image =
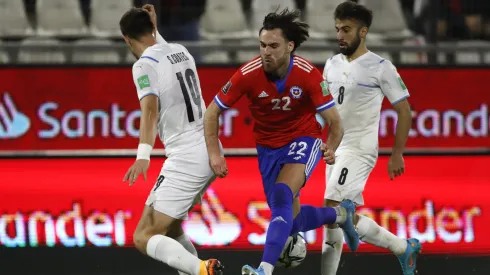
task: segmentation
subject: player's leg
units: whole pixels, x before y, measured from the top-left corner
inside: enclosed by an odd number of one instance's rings
[[[167,236],[172,238],[176,240],[178,242],[190,253],[197,257],[198,257],[198,254],[196,249],[193,244],[189,238],[185,233],[182,227],[182,220],[177,220],[177,222],[175,222],[173,227],[171,227],[169,232],[168,232]],[[183,273],[179,271],[179,274],[183,275],[186,273]]]
[[[353,252],[356,250],[359,243],[358,236],[355,230],[353,221],[355,209],[355,205],[349,201],[344,201],[341,205],[337,204],[325,207],[319,207],[308,205],[301,205],[297,216],[295,216],[291,233],[293,235],[299,232],[305,232],[316,229],[324,225],[331,224],[337,228],[339,228],[338,224],[342,224],[342,229],[337,229],[341,232],[338,235],[340,239],[339,243],[342,243],[342,239],[344,235],[341,230],[346,230],[350,232],[346,236],[346,241]],[[321,158],[321,153],[312,156],[316,157],[315,161],[308,161],[305,173],[306,181],[305,179],[305,184]],[[337,216],[336,223],[329,222],[329,216],[331,216],[334,210]],[[297,197],[294,204],[299,203],[299,199]]]
[[[295,196],[303,186],[310,171],[317,164],[314,162],[321,158],[321,153],[319,149],[321,141],[317,139],[306,138],[308,139],[294,141],[295,145],[300,144],[300,148],[303,148],[297,156],[290,153],[290,148],[296,146],[286,146],[281,149],[277,149],[269,151],[259,148],[259,165],[263,179],[264,188],[269,206],[271,210],[271,221],[267,231],[265,247],[261,265],[257,270],[247,265],[242,268],[242,274],[271,274],[274,267],[289,236],[293,226],[293,203]],[[337,212],[333,209],[323,209],[320,223],[316,226],[317,228],[326,223],[335,223],[337,220]],[[275,180],[271,181],[270,177],[275,177]]]
[[[343,247],[343,232],[337,225],[333,224],[334,225],[326,225],[323,230],[322,254],[321,261],[321,275],[333,275],[337,274],[337,271],[340,260]],[[326,176],[327,188],[332,185],[332,175],[335,167],[339,167],[339,165],[336,166],[332,165],[327,165],[326,172]],[[334,207],[340,204],[339,202],[325,199],[324,206],[329,207]],[[337,164],[341,161],[339,157],[336,160]],[[331,194],[330,190],[327,190],[326,193]]]
[[[186,219],[190,210],[201,198],[206,189],[215,177],[208,165],[207,154],[203,143],[201,150],[195,148],[188,154],[182,154],[168,158],[162,170],[162,174],[152,190],[146,204],[146,208],[135,233],[135,243],[140,251],[155,259],[163,262],[185,274],[207,275],[222,274],[222,267],[218,260],[213,259],[202,261],[196,257],[196,251],[192,244],[184,234],[181,226],[182,220]]]
[[[156,260],[160,261],[172,267],[185,274],[198,275],[208,275],[206,261],[202,261],[194,255],[188,252],[179,242],[168,236],[171,227],[174,227],[177,220],[165,214],[159,212],[149,206],[145,206],[143,213],[136,230],[134,234],[134,243],[137,249],[141,252]]]
[[[330,206],[338,205],[344,199],[349,199],[353,201],[358,205],[363,205],[364,201],[362,195],[368,177],[373,168],[365,163],[349,156],[343,156],[338,158],[336,164],[330,167],[327,171],[328,175],[325,205]],[[409,266],[410,260],[413,263],[420,250],[420,245],[418,241],[414,239],[406,240],[400,238],[379,225],[373,220],[365,216],[357,215],[355,219],[357,230],[361,240],[376,246],[389,249],[399,258],[404,274],[412,274],[415,269],[415,265]],[[340,260],[341,246],[329,245],[333,243],[338,243],[340,232],[334,225],[325,229],[324,242],[322,250],[322,275],[335,274]]]
[[[295,197],[293,204],[293,212],[298,214],[294,215],[293,225],[290,234],[290,236],[294,235],[300,232],[305,232],[319,228],[327,224],[333,224],[337,226],[337,224],[343,224],[347,219],[348,215],[348,211],[345,207],[337,205],[330,207],[318,207],[310,205],[301,205],[299,201],[299,197]],[[352,216],[354,216],[354,209],[352,212]],[[352,203],[353,210],[355,207]],[[296,210],[296,205],[298,205]]]

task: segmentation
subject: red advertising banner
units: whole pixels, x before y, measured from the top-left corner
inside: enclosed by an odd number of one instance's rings
[[[0,70],[0,129],[0,153],[15,150],[83,150],[106,149],[136,149],[140,111],[137,97],[129,68],[17,68]],[[429,149],[445,150],[463,148],[474,150],[490,147],[489,125],[490,87],[490,69],[400,69],[399,71],[411,93],[409,100],[413,108],[413,124],[407,146],[409,150],[425,151]],[[220,137],[226,149],[255,149],[252,133],[253,122],[247,108],[247,100],[244,98],[220,117]],[[217,91],[225,84],[236,68],[209,68],[203,67],[198,70],[205,101],[209,103]],[[396,114],[386,99],[381,112],[380,127],[380,149],[390,149],[393,143]],[[156,146],[162,148],[158,141]]]
[[[141,179],[131,188],[121,181],[133,159],[28,159],[0,160],[2,179],[0,186],[0,246],[11,247],[40,247],[132,246],[132,235],[142,211],[147,196],[160,170],[161,159],[154,159],[150,168],[148,183]],[[369,216],[398,236],[419,238],[424,246],[423,253],[488,253],[490,249],[490,235],[487,230],[490,223],[490,203],[488,199],[490,174],[490,156],[426,157],[406,156],[406,174],[391,182],[386,171],[388,157],[381,157],[369,180],[365,193],[366,206],[359,209],[359,213]],[[270,215],[263,193],[256,158],[248,157],[228,157],[229,174],[226,178],[215,181],[208,190],[203,200],[203,204],[192,211],[188,220],[184,222],[184,230],[200,249],[212,248],[261,250],[265,241],[265,234]],[[325,165],[320,163],[300,195],[302,203],[321,206],[325,183]],[[305,233],[309,250],[321,250],[321,228]],[[361,244],[360,252],[376,252],[385,251],[366,244]]]

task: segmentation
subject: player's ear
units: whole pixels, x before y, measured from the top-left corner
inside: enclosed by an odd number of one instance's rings
[[[128,37],[127,36],[123,36],[123,38],[127,45],[130,45],[130,41]]]
[[[360,34],[361,38],[365,39],[367,35],[368,31],[368,27],[365,26],[360,29]]]
[[[294,47],[294,43],[295,42],[291,41],[289,42],[288,43],[288,52],[292,53],[291,52],[293,51]]]

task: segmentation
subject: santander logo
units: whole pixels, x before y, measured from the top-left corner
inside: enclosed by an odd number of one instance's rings
[[[29,129],[31,125],[30,119],[24,114],[18,110],[12,98],[8,92],[3,94],[2,100],[0,100],[0,139],[14,139],[23,136]]]

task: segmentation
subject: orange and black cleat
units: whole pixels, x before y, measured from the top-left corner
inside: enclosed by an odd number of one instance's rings
[[[216,259],[210,259],[205,261],[201,261],[200,274],[201,275],[223,275],[224,266]]]

